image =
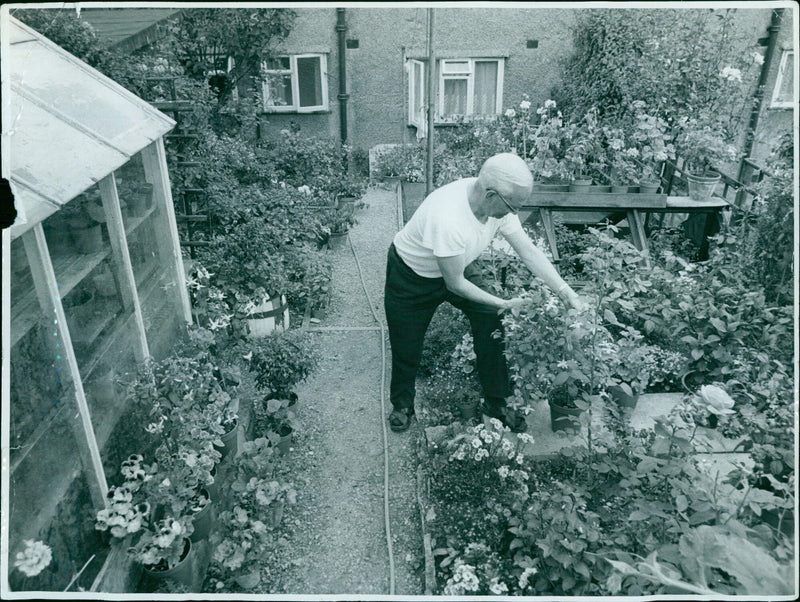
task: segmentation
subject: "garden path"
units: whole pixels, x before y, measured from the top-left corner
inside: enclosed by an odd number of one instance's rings
[[[298,504],[288,509],[285,519],[291,531],[285,553],[290,555],[281,579],[281,590],[290,594],[389,594],[389,565],[384,522],[384,464],[382,422],[385,418],[381,406],[381,333],[372,315],[359,276],[355,259],[349,247],[330,252],[334,263],[332,297],[328,315],[318,327],[367,327],[373,330],[323,331],[314,333],[322,358],[319,368],[297,389],[299,433],[288,459],[298,492]],[[393,541],[396,595],[413,595],[424,593],[420,577],[424,563],[415,484],[415,430],[401,434],[388,431],[390,516]],[[397,201],[394,191],[370,188],[364,200],[369,206],[356,212],[359,223],[351,229],[350,238],[358,254],[365,282],[378,315],[383,318],[383,291],[386,251],[398,226]],[[386,404],[388,408],[389,351],[387,333]]]

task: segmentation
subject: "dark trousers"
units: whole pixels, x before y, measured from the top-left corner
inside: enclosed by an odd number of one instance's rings
[[[401,260],[392,243],[388,252],[384,303],[392,352],[391,401],[395,409],[413,408],[415,393],[415,380],[421,356],[425,333],[437,307],[445,300],[465,313],[471,324],[479,378],[487,404],[498,408],[505,404],[505,398],[512,393],[508,370],[504,354],[501,319],[495,308],[463,298],[447,290],[443,278],[426,278],[418,275]],[[482,285],[479,270],[471,264],[465,270],[465,277],[478,286]],[[499,330],[501,338],[494,337],[492,333]]]

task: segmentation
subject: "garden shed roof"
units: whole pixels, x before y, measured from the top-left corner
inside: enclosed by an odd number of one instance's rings
[[[70,200],[128,161],[130,157],[172,129],[174,121],[112,80],[65,51],[31,28],[10,17],[3,40],[3,112],[4,154],[8,162],[6,167],[15,197],[18,216],[10,231],[14,238],[59,209]]]

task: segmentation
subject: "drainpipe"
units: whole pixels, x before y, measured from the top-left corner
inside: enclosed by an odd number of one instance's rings
[[[754,98],[753,108],[750,115],[746,137],[743,157],[748,158],[753,148],[755,135],[763,103],[766,83],[777,44],[777,40],[784,9],[772,9],[771,22],[768,28],[768,42]],[[736,180],[741,181],[744,173],[745,164],[742,158]]]
[[[338,37],[339,80],[339,92],[337,97],[339,101],[340,131],[341,142],[344,144],[347,140],[347,101],[349,97],[347,93],[346,78],[346,59],[345,52],[346,48],[345,39],[347,28],[345,21],[345,8],[336,8],[337,20],[336,29]]]

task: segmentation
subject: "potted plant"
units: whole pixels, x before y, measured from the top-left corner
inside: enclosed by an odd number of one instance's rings
[[[539,189],[544,185],[549,184],[560,186],[567,184],[564,190],[568,190],[568,184],[571,179],[571,174],[565,160],[567,151],[570,146],[575,130],[574,124],[564,124],[561,111],[557,110],[556,102],[552,100],[546,100],[542,107],[538,107],[539,122],[533,129],[529,136],[531,143],[526,159]]]
[[[660,117],[646,113],[646,102],[637,100],[632,103],[632,107],[635,117],[635,122],[630,137],[638,151],[642,170],[639,180],[639,193],[656,193],[660,184],[657,169],[653,166],[667,160],[675,158],[675,149],[671,142],[667,133],[667,123]]]
[[[601,169],[603,164],[603,154],[601,148],[599,135],[600,131],[597,125],[597,110],[593,108],[586,113],[581,123],[574,127],[564,158],[565,163],[570,175],[570,192],[587,192],[593,181],[592,173]]]
[[[79,252],[83,254],[97,253],[103,249],[103,229],[102,225],[106,220],[104,210],[100,202],[99,192],[93,188],[66,204],[62,210],[65,219],[71,236]]]
[[[326,245],[331,249],[340,249],[344,247],[350,226],[354,225],[357,221],[352,210],[345,208],[328,209],[320,216],[322,225],[318,234],[318,239],[321,245]]]
[[[207,270],[215,276],[216,286],[226,293],[228,302],[234,310],[236,324],[241,326],[245,335],[256,338],[289,328],[289,312],[284,290],[286,283],[282,247],[287,246],[285,236],[274,230],[278,227],[260,219],[249,219],[233,226],[225,233],[214,237],[207,248],[203,249],[200,259]]]
[[[154,520],[155,507],[151,503],[153,492],[164,485],[157,466],[144,464],[142,455],[132,455],[122,463],[121,471],[125,481],[120,485],[109,489],[107,507],[97,512],[95,527],[102,532],[109,531],[112,537],[122,541],[133,539],[127,553],[143,567],[146,573],[157,581],[172,579],[189,586],[193,583],[190,556],[192,550],[191,537],[194,532],[193,516],[181,515],[177,518],[170,514],[158,520]]]
[[[735,161],[737,157],[736,147],[728,143],[723,133],[707,125],[701,125],[695,119],[682,121],[678,126],[679,132],[676,141],[680,156],[684,159],[683,167],[688,183],[690,199],[697,201],[705,201],[711,197],[721,177],[716,168],[722,163]]]
[[[339,179],[336,192],[337,203],[336,204],[337,208],[344,209],[352,212],[355,208],[356,203],[363,195],[366,189],[366,184],[364,180],[351,174],[349,174]]]
[[[631,192],[631,187],[638,186],[641,171],[634,159],[639,154],[636,148],[626,148],[615,154],[611,162],[611,191],[618,193],[626,193]]]

